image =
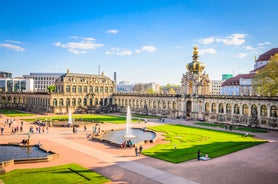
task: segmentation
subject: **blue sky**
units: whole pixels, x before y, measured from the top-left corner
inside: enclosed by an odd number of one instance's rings
[[[118,81],[128,81],[132,83],[145,82],[154,82],[162,84],[180,84],[182,74],[186,72],[186,64],[192,61],[193,46],[197,45],[200,52],[200,61],[206,65],[205,69],[211,79],[221,79],[222,73],[247,73],[253,69],[254,59],[270,49],[278,47],[277,0],[191,0],[90,0],[9,0],[0,0],[0,71],[12,72],[14,77],[33,72],[57,72],[62,73],[69,69],[74,73],[98,74],[98,65],[105,74],[113,79],[113,73],[117,72]]]

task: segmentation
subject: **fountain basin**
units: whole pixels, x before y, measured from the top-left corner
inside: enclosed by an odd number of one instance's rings
[[[43,149],[36,145],[22,146],[23,145],[13,144],[0,144],[0,165],[5,166],[5,165],[23,163],[27,163],[44,162],[49,161],[57,157],[58,155],[51,151],[47,151]]]
[[[130,139],[131,140],[133,144],[142,144],[146,142],[154,142],[154,141],[156,137],[156,133],[152,131],[146,130],[139,128],[132,128],[132,136],[130,137],[127,135],[126,137],[126,131],[125,129],[121,130],[113,130],[105,132],[100,136],[98,137],[94,137],[93,140],[97,140],[99,141],[106,142],[113,145],[118,146],[120,147],[123,142],[128,139]]]

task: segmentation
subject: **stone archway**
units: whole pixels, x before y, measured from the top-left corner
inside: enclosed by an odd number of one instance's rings
[[[187,101],[186,104],[186,118],[191,118],[192,106],[192,102],[191,101]]]

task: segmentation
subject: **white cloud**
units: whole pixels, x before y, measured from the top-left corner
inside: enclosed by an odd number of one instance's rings
[[[156,47],[154,46],[146,45],[142,47],[141,46],[141,51],[151,52],[155,52],[156,51]]]
[[[245,39],[247,35],[245,34],[231,34],[231,35],[224,37],[214,37],[214,36],[202,39],[199,39],[198,42],[202,44],[211,44],[216,42],[217,43],[223,43],[223,44],[228,46],[233,45],[243,45],[241,44],[245,43]]]
[[[80,38],[82,39],[78,42],[69,42],[65,43],[57,42],[54,44],[55,46],[64,48],[68,49],[68,51],[73,53],[76,54],[86,54],[88,50],[92,50],[98,48],[98,47],[102,47],[105,45],[101,44],[94,43],[92,42],[96,39],[92,38],[88,37],[89,38]],[[78,39],[78,37],[72,37],[70,38],[74,38]]]
[[[21,44],[23,42],[12,40],[5,40],[5,42],[8,42],[17,44]]]
[[[217,51],[216,50],[212,48],[207,48],[209,49],[200,49],[199,51],[200,55],[207,54],[217,54]]]
[[[22,47],[14,44],[6,43],[0,43],[0,48],[3,48],[11,50],[20,52],[24,52],[26,50]],[[18,43],[20,43],[19,41]]]
[[[216,41],[214,37],[210,37],[208,38],[201,39],[200,38],[199,43],[204,44],[211,44],[215,41]]]
[[[262,46],[271,44],[271,42],[261,42],[263,43],[259,43],[258,46]]]
[[[125,49],[122,50],[118,48],[111,48],[110,50],[105,52],[106,55],[113,55],[124,56],[128,56],[133,54],[131,50]]]
[[[235,57],[239,58],[243,58],[247,56],[247,53],[237,53],[239,54],[235,55]]]
[[[223,44],[228,45],[228,46],[231,45],[242,45],[245,41],[245,39],[243,39],[247,36],[244,34],[232,34],[232,35],[225,37],[227,38],[222,39]]]
[[[106,33],[111,34],[116,34],[120,31],[119,30],[113,29],[109,30],[107,30]]]
[[[140,52],[141,54],[141,50],[140,49],[136,49],[135,52],[139,54]]]
[[[256,49],[251,46],[245,46],[244,48],[247,50],[254,50]]]
[[[132,51],[128,50],[122,50],[115,53],[120,56],[125,56],[132,55]]]

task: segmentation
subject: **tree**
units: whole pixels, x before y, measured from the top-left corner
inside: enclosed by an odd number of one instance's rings
[[[55,92],[55,85],[51,85],[47,87],[49,93],[53,92],[54,90]]]
[[[173,90],[175,89],[171,87],[169,90],[169,94],[176,94],[175,90]]]
[[[276,96],[278,93],[278,54],[273,55],[275,56],[271,56],[269,63],[262,69],[257,72],[252,82],[252,85],[255,92],[261,95],[266,96],[270,94],[272,96]]]

